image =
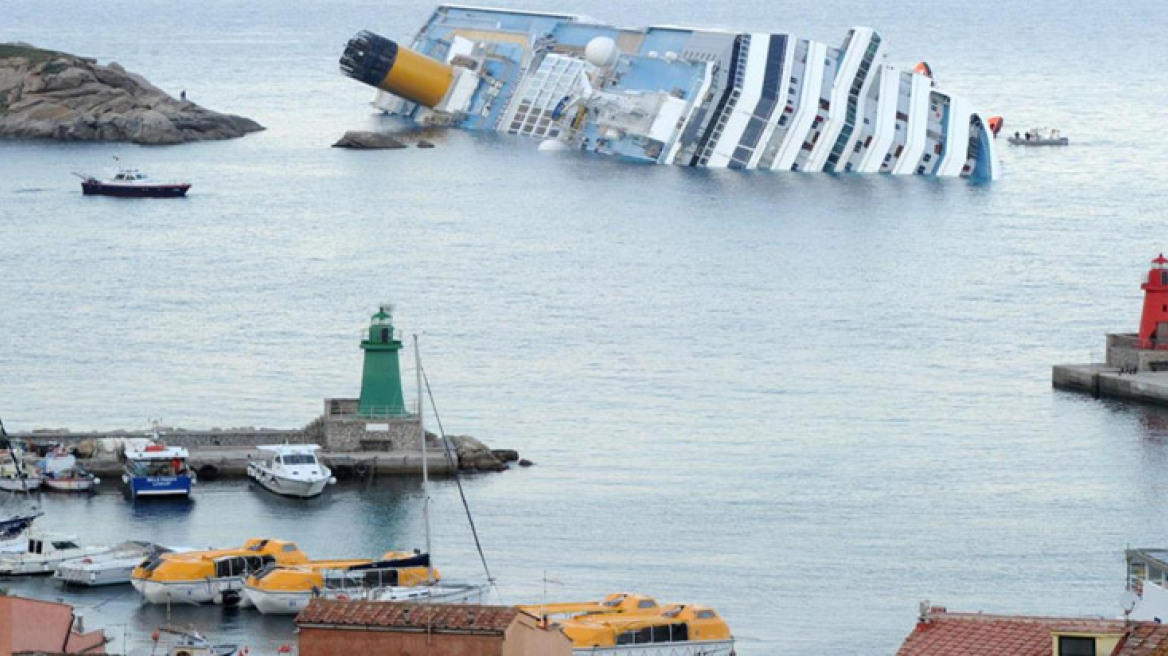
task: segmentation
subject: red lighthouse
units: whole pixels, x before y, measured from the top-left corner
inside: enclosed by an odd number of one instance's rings
[[[1168,260],[1162,253],[1154,260],[1146,280],[1141,286],[1145,293],[1145,299],[1138,338],[1138,347],[1142,349],[1168,349]]]

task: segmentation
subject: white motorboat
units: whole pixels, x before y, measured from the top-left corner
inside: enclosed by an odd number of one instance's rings
[[[1061,133],[1059,129],[1055,129],[1040,127],[1031,129],[1022,134],[1016,132],[1006,140],[1012,145],[1027,146],[1064,146],[1069,145],[1069,138]]]
[[[132,570],[147,559],[157,554],[171,552],[172,550],[149,542],[135,541],[128,541],[112,547],[109,551],[64,561],[57,567],[53,576],[67,585],[98,586],[130,583]]]
[[[27,535],[25,552],[0,554],[0,575],[50,574],[64,561],[106,552],[110,548],[103,546],[81,546],[74,535],[32,532]]]
[[[320,495],[326,486],[335,482],[331,472],[317,457],[315,451],[319,449],[319,445],[264,445],[257,447],[267,456],[262,460],[250,462],[247,469],[248,476],[268,490],[279,495],[302,498],[310,498]]]

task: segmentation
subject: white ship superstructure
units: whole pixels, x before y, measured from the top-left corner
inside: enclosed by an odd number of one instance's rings
[[[938,90],[928,70],[911,72],[888,63],[885,41],[871,27],[852,28],[840,48],[789,34],[762,32],[739,33],[676,27],[617,28],[572,15],[446,5],[438,7],[408,48],[366,31],[351,39],[340,62],[344,73],[379,89],[375,106],[422,124],[453,126],[556,140],[569,147],[643,162],[714,168],[935,175],[988,180],[998,176],[998,167],[989,123],[968,102]]]

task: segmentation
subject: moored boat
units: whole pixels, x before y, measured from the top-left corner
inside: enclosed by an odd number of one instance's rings
[[[192,184],[185,182],[155,182],[138,169],[122,168],[117,171],[111,179],[103,180],[91,175],[75,174],[82,178],[83,195],[97,195],[128,198],[171,198],[184,196]]]
[[[315,452],[321,447],[314,445],[262,445],[257,447],[267,455],[264,459],[249,462],[247,469],[248,476],[266,489],[278,495],[302,498],[310,498],[320,495],[326,486],[335,482],[331,472],[318,458]]]
[[[187,467],[188,451],[181,447],[169,447],[154,443],[139,449],[134,446],[127,446],[125,452],[126,465],[122,480],[126,484],[128,492],[133,499],[145,496],[188,496],[195,479],[193,472]]]
[[[167,656],[233,656],[239,652],[238,644],[213,644],[199,632],[193,629],[180,629],[173,627],[161,627],[154,633],[156,641],[164,632],[178,637],[168,647]]]
[[[470,583],[462,584],[441,581],[439,572],[431,567],[428,554],[389,551],[378,561],[343,568],[307,565],[271,568],[253,575],[244,582],[244,593],[251,605],[266,614],[295,614],[304,609],[313,598],[338,599],[356,599],[434,603],[479,603],[485,595],[486,586]]]
[[[238,548],[160,554],[151,558],[134,569],[130,579],[134,587],[149,603],[165,603],[176,601],[234,605],[243,600],[241,592],[245,578],[268,567],[313,564],[295,543],[273,539],[251,539]],[[342,568],[372,562],[367,560],[317,561],[316,565]]]
[[[57,567],[53,577],[66,585],[97,586],[124,584],[129,584],[133,569],[145,560],[158,554],[171,552],[170,549],[148,542],[128,541],[113,547],[106,552],[63,561]]]
[[[31,532],[26,537],[27,549],[22,553],[12,553],[0,554],[0,575],[51,574],[63,561],[106,552],[110,548],[105,546],[82,546],[75,536],[62,534]]]
[[[728,625],[712,608],[686,604],[659,605],[652,597],[629,594],[614,594],[599,602],[569,603],[519,606],[521,610],[534,614],[562,630],[573,642],[572,656],[600,656],[635,653],[641,656],[733,656],[734,640]]]
[[[1033,128],[1023,133],[1016,132],[1006,140],[1012,145],[1029,146],[1064,146],[1069,145],[1069,138],[1061,133],[1059,129],[1039,128]]]
[[[97,477],[78,466],[76,458],[61,447],[54,447],[39,464],[42,474],[43,485],[48,489],[59,491],[74,492],[92,492],[100,481]]]

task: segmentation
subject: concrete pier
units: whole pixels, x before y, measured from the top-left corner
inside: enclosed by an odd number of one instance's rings
[[[1056,388],[1088,393],[1098,398],[1107,397],[1154,404],[1168,405],[1168,372],[1141,371],[1135,373],[1105,364],[1079,364],[1075,365],[1055,365],[1052,370],[1052,384]]]
[[[375,453],[371,452],[318,452],[319,457],[334,473],[339,479],[360,478],[372,475],[420,475],[422,471],[422,455],[420,451]],[[257,448],[244,446],[190,448],[189,467],[206,478],[208,471],[213,477],[232,478],[245,478],[249,461],[263,457]],[[101,453],[91,458],[79,459],[79,464],[102,479],[113,480],[123,474],[124,462],[117,454]],[[428,470],[431,475],[450,475],[455,469],[441,447],[427,452]],[[40,458],[28,454],[25,460],[30,465]]]

